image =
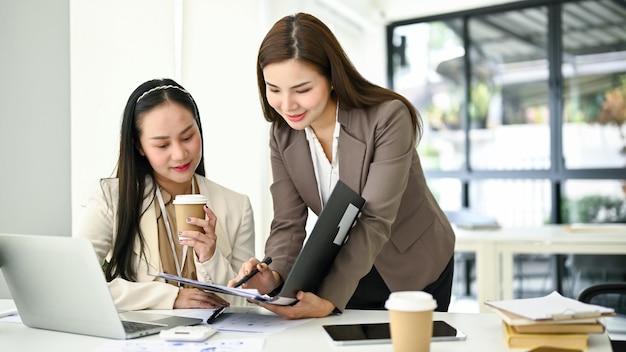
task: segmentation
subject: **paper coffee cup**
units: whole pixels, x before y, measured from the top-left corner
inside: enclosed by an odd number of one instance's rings
[[[385,305],[389,312],[391,337],[394,352],[429,352],[432,335],[433,325],[433,312],[437,305],[431,294],[421,291],[400,291],[391,293]]]
[[[201,227],[189,224],[186,220],[192,217],[203,219],[205,218],[205,214],[203,208],[205,204],[207,204],[208,199],[204,195],[198,194],[185,194],[176,196],[173,202],[175,209],[177,231],[185,231],[189,230],[200,231],[204,231]]]

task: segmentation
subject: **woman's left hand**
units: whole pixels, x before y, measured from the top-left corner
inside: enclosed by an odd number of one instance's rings
[[[209,207],[205,205],[203,208],[206,215],[204,219],[191,217],[187,223],[203,228],[204,233],[197,231],[182,231],[179,235],[181,245],[187,245],[194,248],[194,251],[197,258],[198,262],[202,263],[211,259],[215,252],[217,237],[215,230],[217,221],[217,217]]]
[[[325,317],[331,314],[335,308],[334,304],[310,292],[299,291],[297,295],[298,301],[295,305],[289,306],[283,306],[264,303],[260,303],[261,306],[275,313],[288,320],[311,318],[318,318]]]

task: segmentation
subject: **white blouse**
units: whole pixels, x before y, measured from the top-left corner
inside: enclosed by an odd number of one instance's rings
[[[338,122],[336,122],[333,134],[332,155],[332,162],[329,161],[324,152],[320,142],[314,132],[309,126],[305,127],[305,132],[309,145],[319,192],[322,203],[322,208],[324,207],[333,189],[339,178],[339,166],[337,153],[338,141],[340,126]]]
[[[328,160],[318,139],[313,130],[309,126],[305,127],[306,136],[309,144],[313,165],[318,186],[318,191],[322,204],[322,210],[325,205],[333,189],[339,178],[339,167],[337,151],[338,145],[338,140],[340,129],[340,124],[336,122],[333,134],[332,157],[332,163]],[[317,215],[308,208],[308,214],[306,226],[307,237],[305,239],[305,244],[317,220]]]

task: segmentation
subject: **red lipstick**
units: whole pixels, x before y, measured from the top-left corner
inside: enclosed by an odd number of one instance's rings
[[[189,169],[190,165],[190,163],[189,163],[182,165],[173,167],[174,170],[179,171],[185,171]]]
[[[293,122],[297,122],[303,120],[306,115],[306,113],[301,113],[303,114],[293,115],[286,115],[289,120]]]

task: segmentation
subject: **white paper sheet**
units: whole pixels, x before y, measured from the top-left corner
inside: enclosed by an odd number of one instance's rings
[[[288,320],[276,315],[245,313],[230,313],[226,312],[217,322],[210,325],[214,328],[221,332],[229,332],[267,335],[279,332],[289,328],[303,324],[311,320],[311,319]]]
[[[244,339],[218,340],[213,341],[210,339],[204,342],[170,342],[162,340],[145,340],[141,339],[108,341],[101,345],[96,351],[99,352],[117,352],[121,351],[128,352],[143,352],[147,351],[154,352],[260,352],[263,350],[264,338],[242,338]]]
[[[249,306],[244,307],[229,307],[217,321],[210,326],[221,332],[229,332],[262,335],[267,335],[275,333],[303,324],[313,319],[307,319],[287,320],[261,307]],[[211,314],[212,310],[198,309],[184,309],[182,310],[153,310],[150,312],[169,314],[174,314],[178,316],[182,316],[203,319],[205,325],[206,320]]]

